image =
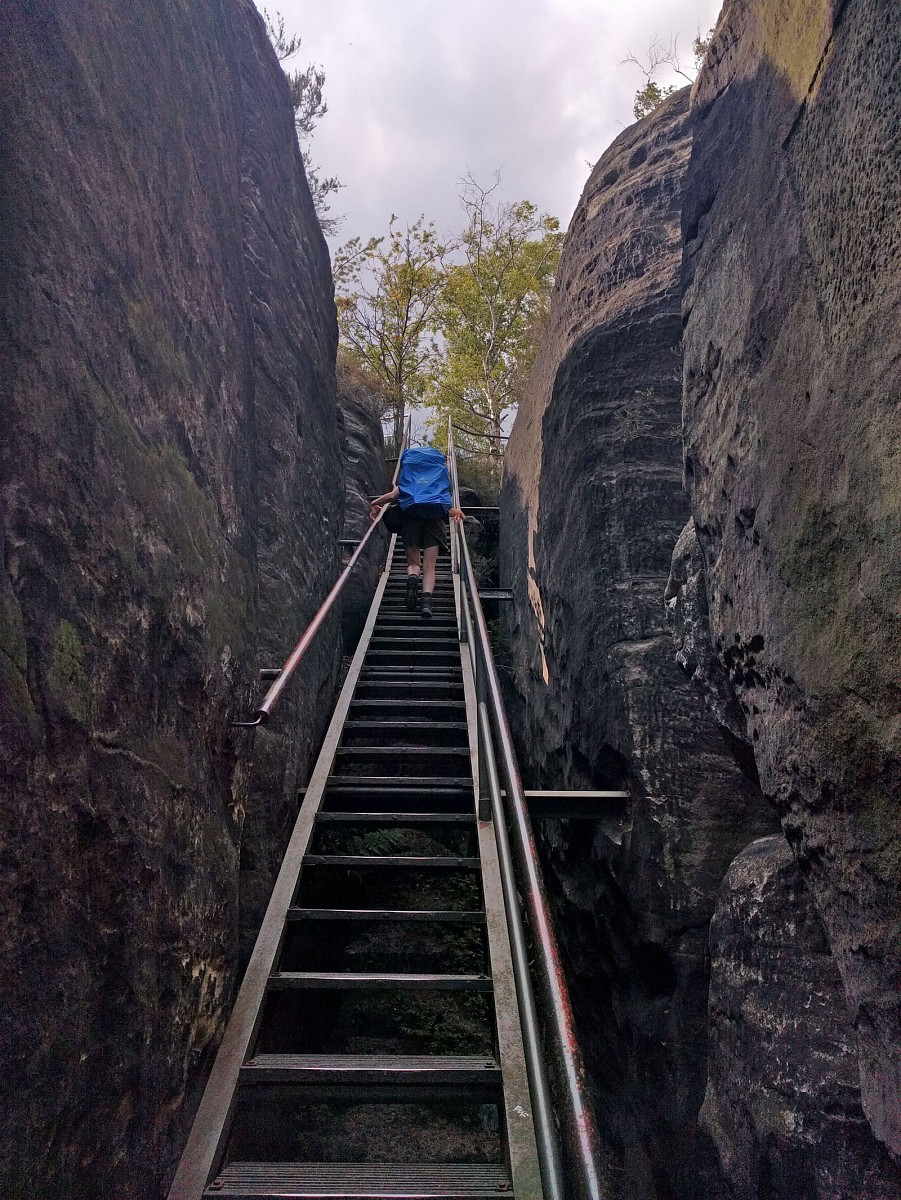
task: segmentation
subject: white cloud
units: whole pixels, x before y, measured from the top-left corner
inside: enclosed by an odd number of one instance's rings
[[[298,65],[314,60],[324,65],[329,111],[316,133],[312,152],[327,174],[337,174],[347,185],[335,200],[332,211],[348,213],[338,240],[384,232],[392,211],[408,222],[424,211],[445,232],[460,224],[455,182],[469,169],[486,181],[501,167],[506,199],[528,198],[568,222],[592,164],[632,117],[632,101],[641,79],[635,67],[617,66],[630,49],[640,54],[654,35],[681,34],[680,45],[687,59],[696,28],[709,29],[718,14],[718,0],[540,0],[267,0],[270,11],[281,10],[288,29],[304,39]]]

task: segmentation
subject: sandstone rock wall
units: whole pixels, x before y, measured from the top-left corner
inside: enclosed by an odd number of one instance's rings
[[[633,796],[628,829],[617,847],[597,825],[547,823],[542,830],[548,872],[557,890],[558,922],[570,960],[580,1034],[597,1088],[600,1121],[608,1141],[622,1152],[622,1195],[717,1196],[718,1176],[713,1148],[696,1125],[706,1081],[707,930],[717,889],[733,856],[751,840],[776,826],[757,789],[751,761],[742,772],[731,752],[739,744],[728,723],[714,719],[676,661],[662,606],[672,551],[689,511],[681,485],[680,226],[682,183],[690,149],[685,90],[619,137],[594,168],[569,229],[542,348],[510,438],[501,503],[502,580],[515,590],[510,626],[511,706],[524,773],[534,786],[627,787]]]
[[[729,1],[693,96],[694,143],[685,200],[685,471],[704,569],[712,644],[743,711],[764,790],[774,803],[820,917],[844,995],[860,1071],[863,1107],[875,1136],[901,1154],[901,712],[901,492],[901,271],[901,94],[898,87],[901,23],[893,0]]]
[[[342,415],[345,470],[345,512],[343,537],[360,539],[369,528],[369,506],[372,498],[386,492],[390,485],[390,472],[386,461],[383,431],[372,392],[350,367],[341,364],[338,380],[338,403]],[[342,595],[342,623],[345,654],[352,654],[358,642],[387,553],[388,534],[379,527],[358,561]]]
[[[711,971],[709,1081],[701,1117],[719,1149],[736,1200],[756,1200],[761,1196],[834,1200],[895,1200],[901,1193],[901,1170],[874,1139],[862,1112],[854,1033],[844,1000],[844,989],[820,918],[786,839],[780,834],[755,841],[732,862],[717,903],[710,935]]]
[[[11,0],[0,9],[0,387],[4,426],[0,446],[0,745],[3,945],[0,1032],[4,1049],[0,1189],[5,1196],[152,1198],[170,1176],[234,983],[239,920],[253,924],[295,808],[295,788],[330,705],[338,648],[337,619],[312,654],[270,733],[232,737],[228,725],[258,693],[257,667],[281,662],[337,572],[343,484],[334,392],[335,319],[328,260],[297,150],[286,83],[250,0],[124,4],[111,0]]]

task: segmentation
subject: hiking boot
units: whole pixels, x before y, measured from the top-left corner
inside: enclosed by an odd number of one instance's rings
[[[408,575],[407,579],[405,599],[406,607],[410,612],[415,612],[419,605],[420,579],[419,575]]]
[[[433,616],[433,611],[431,606],[432,598],[432,593],[423,590],[420,611],[423,620],[432,620]]]

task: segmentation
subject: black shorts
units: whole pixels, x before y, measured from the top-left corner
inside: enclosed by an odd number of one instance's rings
[[[448,536],[447,519],[445,515],[435,515],[436,506],[429,505],[413,506],[403,511],[402,534],[405,550],[427,549],[436,546],[447,551],[448,545]]]

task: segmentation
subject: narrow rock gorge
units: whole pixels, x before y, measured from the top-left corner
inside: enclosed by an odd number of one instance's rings
[[[896,135],[901,109],[893,68],[901,48],[901,27],[887,2],[805,4],[726,3],[698,82],[620,136],[594,168],[567,235],[547,329],[510,441],[502,499],[502,580],[515,589],[506,629],[510,700],[525,777],[532,786],[627,788],[632,800],[624,821],[544,822],[539,829],[602,1130],[615,1155],[622,1195],[896,1200],[901,1195],[899,1049],[899,680],[898,345],[901,164]]]
[[[699,1179],[711,1188],[717,1175],[715,1156],[697,1121],[706,1083],[707,930],[717,889],[731,859],[749,840],[776,827],[760,793],[749,756],[734,755],[735,735],[708,715],[703,698],[677,664],[662,602],[672,550],[689,508],[681,486],[680,285],[682,192],[690,149],[687,88],[621,135],[595,166],[569,229],[541,350],[510,440],[502,497],[502,576],[514,588],[514,616],[509,630],[514,714],[525,772],[536,787],[627,787],[632,797],[627,831],[615,845],[596,823],[548,823],[543,830],[547,866],[558,887],[558,924],[571,961],[580,1034],[597,1086],[603,1131],[622,1157],[623,1196],[698,1195]]]
[[[511,588],[514,600],[494,627],[525,786],[626,791],[628,801],[600,802],[600,817],[535,821],[603,1143],[608,1200],[901,1200],[901,272],[901,28],[897,0],[726,0],[698,79],[619,135],[594,166],[568,230],[541,345],[508,445],[500,503],[499,580],[492,495],[467,490],[473,558],[481,582]],[[0,1193],[11,1200],[153,1200],[166,1194],[268,897],[347,655],[359,637],[388,542],[381,530],[270,725],[251,734],[231,727],[262,693],[258,669],[280,665],[342,568],[342,546],[368,528],[368,498],[388,488],[381,423],[365,375],[336,367],[337,327],[331,266],[299,151],[289,86],[252,0],[124,4],[116,0],[9,0],[0,7],[0,763],[0,1039],[7,1068],[0,1091]],[[459,1154],[447,1129],[421,1150],[389,1127],[366,1127],[362,1155]],[[324,1106],[318,1117],[336,1161],[363,1128],[333,1127]],[[482,1105],[472,1126],[501,1145]],[[439,656],[457,651],[451,619]]]
[[[257,668],[280,663],[338,572],[344,484],[333,369],[337,334],[329,262],[297,149],[288,86],[250,0],[145,5],[11,0],[1,11],[0,278],[3,407],[0,608],[0,732],[3,948],[0,1026],[5,1061],[0,1186],[3,1195],[149,1199],[167,1186],[230,1001],[242,937],[251,938],[296,808],[295,793],[329,712],[341,646],[337,617],[316,646],[270,732],[234,736],[228,727],[259,693]]]

